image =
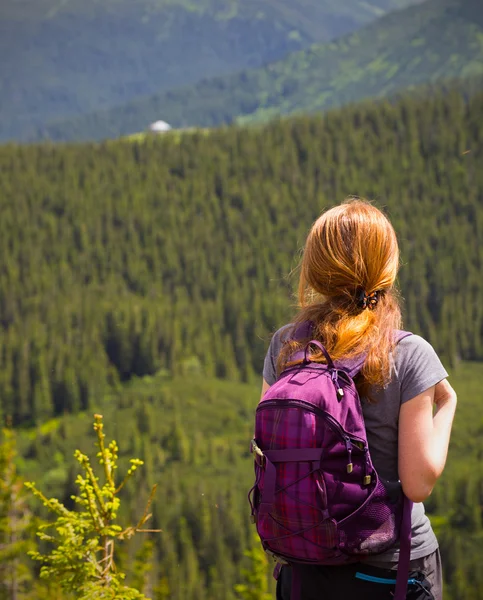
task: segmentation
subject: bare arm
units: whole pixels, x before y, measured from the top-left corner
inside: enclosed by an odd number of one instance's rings
[[[263,381],[261,393],[261,397],[263,397],[263,396],[267,390],[268,390],[270,386],[266,381],[264,378]]]
[[[446,462],[451,430],[457,402],[457,395],[446,379],[436,385],[402,405],[399,417],[399,475],[403,489],[407,497],[415,502],[422,502],[430,495],[437,480],[441,476]],[[433,416],[433,405],[436,405],[436,411]]]

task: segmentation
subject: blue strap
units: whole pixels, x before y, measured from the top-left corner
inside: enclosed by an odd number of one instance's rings
[[[367,573],[356,572],[355,577],[357,579],[375,583],[392,585],[396,584],[396,579],[383,578],[366,574]],[[414,578],[408,578],[408,585],[414,585],[420,583]]]

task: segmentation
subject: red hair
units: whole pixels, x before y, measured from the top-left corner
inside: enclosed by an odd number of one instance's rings
[[[367,397],[370,387],[383,387],[391,377],[390,355],[395,345],[394,331],[401,328],[401,314],[397,293],[394,287],[399,265],[399,250],[395,231],[386,216],[369,202],[358,198],[348,200],[322,214],[314,223],[307,238],[300,269],[299,290],[299,312],[295,319],[295,324],[311,321],[314,326],[312,337],[323,342],[334,361],[367,352],[367,357],[357,382],[360,394]],[[307,341],[291,341],[284,346],[278,360],[279,371],[290,364],[290,356]],[[362,309],[359,300],[361,292],[368,294],[379,292],[376,307]],[[325,362],[321,352],[312,356],[313,361]]]

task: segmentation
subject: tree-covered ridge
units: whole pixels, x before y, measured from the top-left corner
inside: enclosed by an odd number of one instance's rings
[[[316,117],[288,120],[253,129],[236,128],[149,140],[143,143],[113,142],[97,145],[0,146],[0,327],[0,407],[18,423],[37,421],[53,415],[86,409],[115,383],[164,370],[177,374],[188,364],[201,365],[208,376],[248,380],[258,377],[269,334],[290,317],[293,283],[286,277],[297,264],[297,256],[310,224],[320,211],[350,194],[366,195],[387,208],[399,235],[403,260],[400,281],[405,303],[406,327],[427,337],[441,354],[454,364],[460,359],[483,360],[482,251],[483,214],[482,207],[483,183],[481,133],[483,118],[482,93],[467,100],[455,92],[426,99],[405,98],[394,105],[386,103],[353,107]]]
[[[136,97],[196,82],[201,79],[263,64],[280,58],[289,52],[308,47],[313,42],[326,41],[358,28],[388,10],[409,4],[412,0],[346,0],[342,3],[331,0],[308,0],[303,2],[258,0],[108,0],[22,0],[3,0],[0,7],[0,63],[0,140],[19,138],[27,131],[57,117],[78,115],[122,104]]]
[[[369,97],[387,97],[408,88],[455,78],[474,78],[483,75],[483,4],[478,0],[429,0],[422,4],[389,14],[361,30],[330,43],[314,45],[263,67],[203,80],[195,85],[160,93],[108,110],[93,113],[77,119],[56,121],[43,128],[31,132],[29,139],[86,140],[116,137],[144,130],[147,122],[160,117],[178,127],[197,126],[209,127],[237,120],[241,123],[264,121],[281,114],[311,112],[343,105]]]
[[[152,485],[158,483],[158,489],[152,508],[151,528],[163,531],[150,537],[151,545],[142,547],[143,538],[124,546],[118,565],[131,575],[126,581],[154,600],[240,600],[245,597],[234,592],[235,586],[245,580],[243,567],[254,568],[243,553],[252,545],[253,527],[249,520],[249,508],[246,495],[254,476],[248,444],[253,431],[254,411],[260,392],[260,382],[245,384],[209,379],[196,365],[190,365],[178,379],[162,376],[134,379],[107,396],[94,400],[92,409],[103,413],[109,435],[121,440],[120,471],[125,472],[130,457],[136,455],[143,459],[144,465],[136,475],[135,484],[122,490],[121,520],[131,519],[144,505]],[[480,381],[481,364],[462,363],[449,374],[458,394],[459,401],[447,468],[425,506],[440,540],[445,576],[445,600],[474,600],[483,594],[482,573],[478,566],[482,551],[481,485],[483,480],[479,457],[482,449],[482,422],[473,416],[479,412],[483,399]],[[75,448],[90,456],[94,455],[92,413],[62,416],[32,429],[18,432],[19,472],[71,507],[77,469],[72,458]],[[251,598],[262,600],[262,590]]]

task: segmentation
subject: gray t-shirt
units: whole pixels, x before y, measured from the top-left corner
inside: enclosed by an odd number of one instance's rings
[[[403,339],[396,348],[392,361],[392,379],[385,388],[374,394],[375,403],[369,403],[362,398],[363,412],[371,455],[375,468],[382,477],[388,480],[398,481],[398,425],[400,404],[410,400],[447,377],[448,375],[432,346],[424,339],[416,335],[412,335]],[[413,508],[412,517],[412,537],[411,560],[427,556],[438,548],[438,543],[422,503],[416,503]],[[285,339],[289,337],[292,329],[292,325],[286,325],[277,331],[271,341],[264,363],[263,377],[270,386],[276,381],[276,364],[279,353]],[[397,562],[399,551],[397,546],[378,556],[374,563]]]

